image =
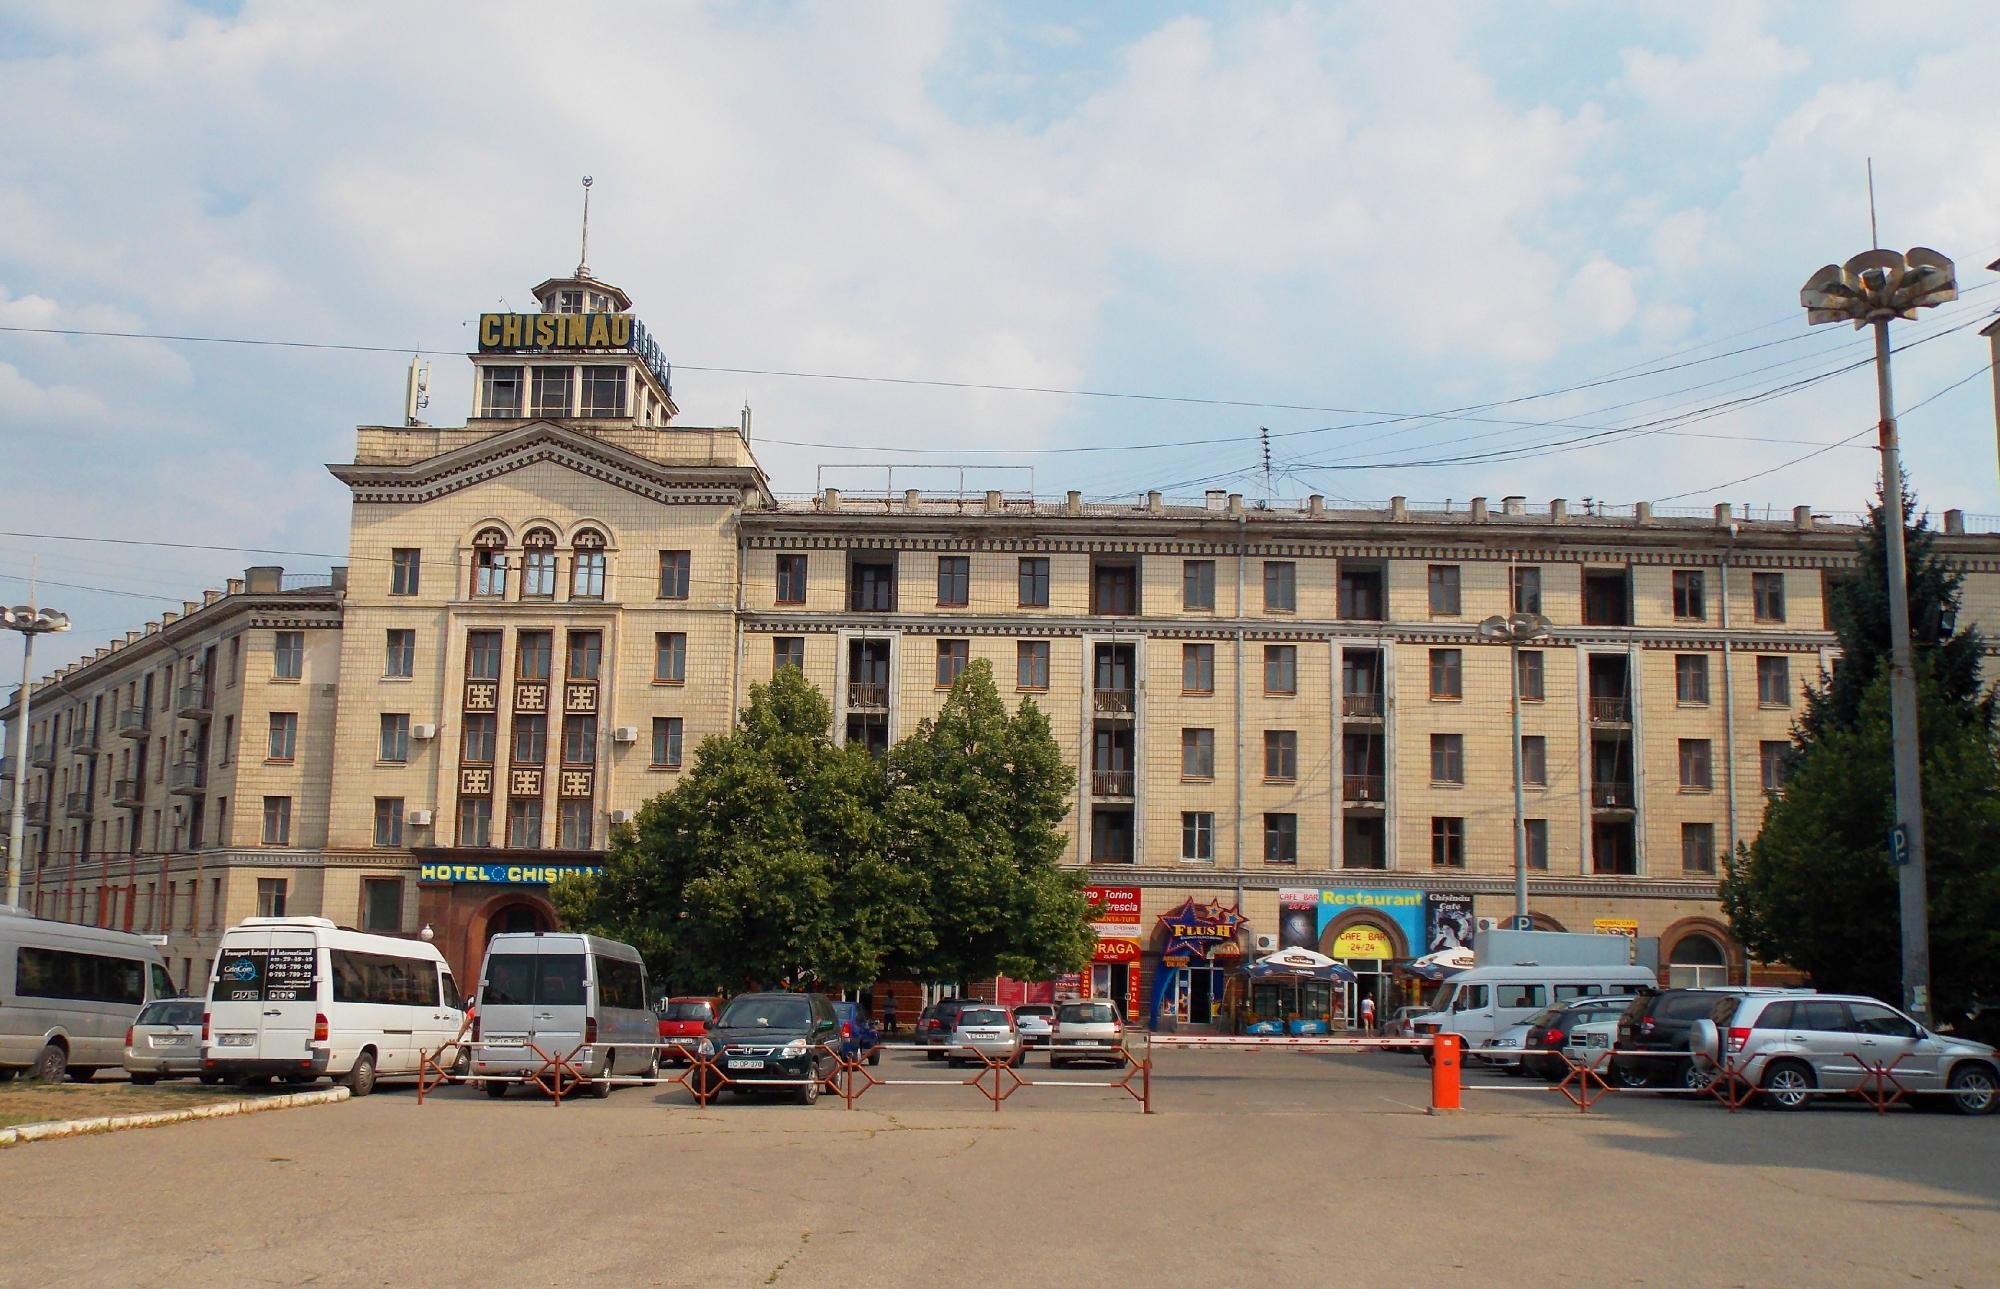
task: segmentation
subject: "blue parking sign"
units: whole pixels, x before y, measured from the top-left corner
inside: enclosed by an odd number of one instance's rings
[[[1898,823],[1890,831],[1888,841],[1891,866],[1906,866],[1909,862],[1910,839],[1907,824]]]

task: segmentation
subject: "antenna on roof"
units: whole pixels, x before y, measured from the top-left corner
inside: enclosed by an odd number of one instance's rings
[[[1877,230],[1877,222],[1875,196],[1872,167],[1872,157],[1866,158],[1870,225],[1871,229],[1871,248],[1879,250],[1879,236]]]
[[[577,278],[586,278],[591,277],[588,266],[588,223],[590,190],[594,181],[592,175],[584,175],[581,180],[583,188],[583,207],[580,258],[576,273]]]

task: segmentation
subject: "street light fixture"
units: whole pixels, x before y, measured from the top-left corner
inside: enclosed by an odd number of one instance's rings
[[[30,681],[32,647],[35,636],[69,630],[71,623],[66,613],[31,605],[0,607],[0,626],[21,633],[23,640],[23,660],[15,745],[15,780],[10,822],[5,897],[0,907],[18,906],[22,868],[28,762],[27,758],[30,709]]]
[[[1510,692],[1514,810],[1515,925],[1524,929],[1528,918],[1525,810],[1522,764],[1522,745],[1519,649],[1521,645],[1548,637],[1552,626],[1541,614],[1518,612],[1510,615],[1495,615],[1480,622],[1477,629],[1479,640],[1488,643],[1505,643],[1509,649]]]
[[[1888,324],[1891,318],[1915,319],[1919,310],[1958,298],[1952,261],[1933,250],[1918,247],[1902,253],[1877,249],[1854,256],[1843,265],[1825,265],[1809,279],[1799,294],[1810,324],[1845,321],[1874,327],[1889,605],[1892,742],[1896,822],[1889,840],[1891,862],[1898,865],[1904,1010],[1928,1024],[1930,1003],[1928,913],[1917,699],[1909,618],[1902,473],[1893,405]]]

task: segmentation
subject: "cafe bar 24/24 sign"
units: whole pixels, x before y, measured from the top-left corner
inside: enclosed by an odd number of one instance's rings
[[[1173,967],[1242,955],[1238,937],[1246,922],[1236,906],[1224,907],[1218,900],[1200,904],[1191,898],[1160,917],[1163,934],[1162,965]]]

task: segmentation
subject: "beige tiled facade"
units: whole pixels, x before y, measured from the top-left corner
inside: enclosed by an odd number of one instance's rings
[[[35,694],[29,786],[44,820],[31,829],[25,901],[44,913],[165,934],[177,971],[200,976],[220,927],[269,905],[279,882],[287,909],[407,934],[429,925],[462,973],[491,929],[547,923],[537,869],[593,863],[615,821],[673,784],[784,656],[833,699],[836,738],[894,740],[937,711],[958,658],[989,662],[1004,694],[1041,703],[1078,775],[1068,858],[1099,881],[1143,889],[1142,939],[1164,911],[1190,896],[1238,904],[1256,935],[1277,930],[1280,889],[1413,891],[1468,897],[1480,918],[1514,911],[1509,647],[1480,640],[1482,619],[1537,607],[1552,633],[1528,645],[1521,722],[1530,746],[1524,815],[1534,823],[1529,904],[1540,925],[1588,931],[1601,920],[1631,920],[1667,962],[1717,951],[1742,970],[1713,896],[1722,854],[1755,834],[1765,802],[1765,750],[1787,740],[1801,689],[1829,658],[1824,587],[1853,566],[1855,531],[1799,513],[1781,522],[1480,503],[1449,510],[1328,511],[1319,500],[1262,508],[1233,496],[1104,504],[1000,496],[772,496],[744,429],[646,425],[672,407],[656,374],[628,354],[476,354],[481,395],[467,427],[361,427],[354,460],[333,470],[354,492],[348,566],[329,586],[290,589],[266,569],[44,681]],[[643,417],[530,416],[503,401],[547,371],[622,371],[627,402],[645,390]],[[1967,569],[1967,615],[1992,632],[2000,615],[2000,540],[1963,535],[1949,516],[1941,546]],[[270,757],[273,713],[297,718],[291,759]],[[146,709],[144,738],[114,734],[118,712]],[[288,832],[266,837],[267,800],[287,802]],[[200,748],[199,782],[167,782]],[[190,682],[213,691],[205,706],[178,703]],[[541,287],[546,308],[580,278]],[[297,640],[297,676],[273,673]],[[98,746],[70,746],[92,720]]]

